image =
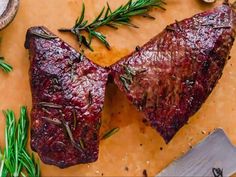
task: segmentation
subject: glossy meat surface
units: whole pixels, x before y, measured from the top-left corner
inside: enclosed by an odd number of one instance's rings
[[[77,52],[71,47],[53,34],[44,27],[33,27],[28,30],[26,40],[25,47],[29,49],[30,57],[30,80],[33,102],[31,114],[31,146],[33,150],[37,152],[44,163],[56,165],[62,168],[81,163],[87,163],[96,161],[98,157],[99,134],[101,113],[104,101],[105,88],[108,74],[105,69],[93,63],[84,56]]]
[[[168,26],[164,31],[152,39],[142,47],[137,47],[133,53],[123,58],[115,64],[111,66],[111,73],[117,86],[127,95],[128,99],[136,105],[139,110],[144,112],[147,122],[161,134],[168,143],[176,133],[200,107],[204,102],[213,89],[221,75],[226,62],[235,37],[236,18],[236,14],[228,4],[223,5],[210,11],[198,14],[192,17]]]

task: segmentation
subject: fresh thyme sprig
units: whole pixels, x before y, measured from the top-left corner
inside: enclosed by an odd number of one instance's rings
[[[8,73],[12,71],[13,70],[12,66],[11,66],[4,61],[4,57],[1,57],[0,55],[0,67],[4,72]]]
[[[112,11],[108,3],[106,7],[103,7],[103,8],[97,17],[90,23],[88,23],[88,20],[84,20],[85,12],[85,7],[84,2],[82,6],[82,11],[80,17],[76,20],[75,24],[72,28],[68,29],[69,28],[63,28],[59,29],[59,31],[64,32],[69,32],[75,35],[80,45],[84,45],[92,51],[93,51],[93,47],[92,49],[91,44],[93,38],[96,38],[101,42],[109,49],[110,49],[110,45],[107,40],[105,35],[102,33],[97,31],[99,27],[106,26],[110,27],[117,30],[119,25],[124,25],[136,28],[138,28],[139,27],[131,23],[131,17],[136,16],[142,16],[154,19],[154,17],[150,16],[147,12],[152,8],[159,8],[164,9],[163,5],[167,4],[162,0],[130,0],[124,5],[122,5],[116,9],[117,10]],[[88,36],[86,37],[82,32],[87,32]]]
[[[3,111],[6,119],[5,136],[5,145],[4,154],[0,153],[0,176],[3,177],[12,176],[16,177],[21,176],[26,176],[25,171],[27,172],[27,176],[34,177],[39,177],[40,175],[39,165],[36,162],[33,155],[31,157],[28,153],[26,149],[27,138],[28,134],[28,119],[26,109],[26,107],[22,107],[21,110],[20,117],[18,122],[17,124],[15,116],[12,110]]]

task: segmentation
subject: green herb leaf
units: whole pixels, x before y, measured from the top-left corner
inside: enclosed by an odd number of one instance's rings
[[[76,20],[76,25],[79,26],[80,26],[84,19],[85,11],[85,5],[83,1],[82,7],[82,11],[80,16],[81,17]]]
[[[106,139],[110,137],[119,131],[120,130],[117,126],[117,128],[113,128],[110,130],[104,133],[104,135],[102,135],[101,140],[102,140]]]
[[[105,45],[107,49],[110,49],[110,46],[106,39],[106,37],[101,33],[95,31],[91,31],[92,36],[94,36],[98,39]]]
[[[28,133],[28,118],[27,114],[26,107],[22,107],[21,109],[20,116],[18,123],[17,124],[16,119],[13,111],[9,110],[7,110],[3,112],[5,116],[6,120],[5,135],[5,146],[4,153],[3,155],[0,151],[0,176],[3,177],[12,176],[17,177],[21,175],[26,176],[23,172],[25,169],[28,174],[27,176],[34,177],[38,177],[40,176],[40,172],[38,163],[36,163],[33,156],[30,156],[26,150],[26,146]]]
[[[120,75],[120,80],[124,86],[127,91],[129,91],[129,85],[131,85],[133,81],[133,79],[136,75],[138,73],[131,68],[127,66],[124,66],[124,74]]]
[[[151,16],[148,13],[151,8],[159,8],[165,10],[162,6],[167,4],[162,0],[138,0],[134,1],[130,0],[124,5],[122,5],[113,11],[111,9],[108,3],[107,2],[107,6],[102,9],[99,14],[92,22],[88,24],[88,20],[84,20],[85,8],[84,2],[82,5],[82,9],[81,14],[79,18],[78,17],[75,24],[71,29],[63,28],[59,29],[60,32],[69,32],[73,34],[78,38],[79,43],[85,46],[92,51],[93,51],[91,45],[92,36],[98,39],[101,43],[107,47],[107,49],[110,49],[110,46],[107,40],[106,41],[106,36],[100,32],[97,31],[97,29],[103,26],[108,26],[117,29],[119,24],[120,25],[124,25],[136,28],[138,28],[138,27],[130,22],[131,21],[131,17],[135,16],[139,16],[139,15],[147,17],[151,19],[155,18]],[[88,39],[81,32],[85,32],[89,34]]]
[[[131,83],[131,81],[127,78],[122,75],[120,76],[120,80],[127,91],[129,91],[129,86]]]
[[[12,71],[13,70],[12,66],[8,64],[4,61],[4,57],[0,57],[0,67],[4,72],[8,73]]]

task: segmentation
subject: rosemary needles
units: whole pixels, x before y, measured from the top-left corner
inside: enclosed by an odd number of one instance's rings
[[[10,110],[4,111],[5,119],[6,117],[5,138],[5,148],[3,153],[2,154],[0,150],[0,176],[3,177],[12,176],[16,177],[20,176],[39,177],[40,175],[40,171],[38,163],[37,164],[33,155],[30,156],[26,149],[27,140],[28,132],[28,119],[26,109],[26,107],[22,107],[21,109],[19,121],[17,123],[14,113]],[[26,174],[27,171],[27,176]]]
[[[162,0],[129,0],[126,4],[122,5],[113,11],[111,9],[108,3],[107,3],[106,7],[103,7],[103,8],[97,17],[90,23],[86,20],[84,19],[85,13],[85,7],[84,2],[82,6],[82,11],[80,17],[76,20],[75,25],[71,28],[63,28],[59,29],[59,31],[64,32],[69,32],[76,36],[77,39],[80,44],[85,46],[92,51],[93,51],[91,44],[93,38],[97,38],[102,44],[106,46],[106,48],[110,49],[110,45],[107,40],[105,34],[102,33],[98,31],[98,27],[99,28],[103,26],[107,26],[114,29],[118,29],[119,24],[120,25],[124,25],[136,28],[138,28],[139,27],[131,23],[131,17],[136,16],[142,16],[147,17],[151,19],[155,18],[151,16],[148,13],[151,8],[159,8],[164,9],[163,5],[167,4]],[[87,33],[87,35],[84,34]]]
[[[12,66],[11,66],[4,61],[4,57],[0,56],[0,66],[1,70],[2,70],[7,73],[11,72],[13,70]],[[2,39],[1,37],[0,40],[0,44],[2,40]]]
[[[4,61],[4,57],[1,57],[0,55],[0,67],[4,72],[8,73],[12,71],[13,70],[12,66],[11,66]]]
[[[110,137],[116,133],[120,130],[117,126],[116,128],[111,128],[113,129],[109,130],[102,135],[100,139],[102,140],[106,139]]]

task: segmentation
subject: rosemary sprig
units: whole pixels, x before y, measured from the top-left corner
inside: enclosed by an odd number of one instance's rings
[[[62,122],[63,126],[65,129],[66,133],[68,136],[73,146],[78,150],[82,152],[83,152],[84,144],[82,148],[81,146],[82,146],[81,142],[83,141],[79,141],[79,143],[77,143],[74,139],[71,128],[70,127],[67,122],[66,123],[64,119]]]
[[[85,150],[85,146],[83,140],[81,139],[79,139],[79,142],[76,142],[73,135],[72,130],[75,130],[77,125],[76,112],[74,108],[72,113],[73,117],[73,122],[72,129],[69,124],[69,123],[65,121],[64,117],[61,111],[60,111],[62,115],[62,120],[60,120],[56,118],[51,119],[51,118],[47,117],[43,117],[41,118],[50,123],[54,125],[61,126],[59,127],[63,128],[64,133],[69,139],[72,145],[77,149],[82,152]],[[56,105],[52,103],[42,102],[40,102],[40,105],[47,107],[58,109],[60,105]]]
[[[129,92],[129,86],[131,83],[129,79],[122,75],[120,77],[120,81],[121,81],[123,85],[127,92],[128,90]]]
[[[12,71],[13,70],[12,66],[8,64],[4,61],[4,57],[1,57],[0,55],[0,67],[4,72],[8,73]]]
[[[124,86],[127,91],[129,90],[129,85],[131,85],[133,81],[133,79],[136,75],[137,74],[136,71],[135,71],[129,67],[127,66],[123,66],[124,68],[124,74],[120,75],[120,80]]]
[[[57,36],[45,33],[33,32],[31,32],[32,34],[38,37],[45,39],[53,39],[57,38]]]
[[[35,158],[33,154],[31,156],[25,151],[27,150],[23,150],[22,152],[20,161],[23,165],[27,172],[29,177],[40,177],[40,169],[39,162],[36,162]],[[21,174],[23,177],[22,173],[21,171]]]
[[[42,117],[42,119],[46,120],[46,121],[55,125],[62,125],[62,122],[60,120],[56,119],[51,119],[47,117]]]
[[[117,126],[116,128],[112,128],[112,129],[106,132],[102,135],[100,139],[102,140],[106,139],[110,137],[119,131],[119,129]]]
[[[4,57],[0,56],[0,67],[4,72],[8,73],[12,71],[13,70],[12,66],[8,64],[4,61]],[[0,40],[0,44],[2,40],[2,39],[1,37]]]
[[[97,17],[90,23],[89,24],[88,20],[84,20],[85,12],[85,7],[84,3],[83,3],[80,17],[76,19],[75,25],[71,28],[63,28],[59,29],[59,31],[64,32],[69,32],[76,36],[77,39],[80,44],[85,46],[92,51],[93,51],[93,47],[92,49],[91,44],[93,38],[97,38],[100,42],[106,46],[106,48],[110,49],[110,45],[107,40],[105,35],[102,33],[97,31],[99,27],[106,26],[110,27],[117,30],[119,25],[124,25],[136,28],[138,28],[139,27],[131,23],[131,17],[136,16],[142,16],[147,17],[151,19],[155,19],[147,13],[152,8],[160,8],[165,10],[162,6],[166,4],[163,0],[129,0],[126,4],[122,5],[113,11],[111,9],[108,3],[106,7],[103,7],[103,8]],[[85,31],[88,35],[88,37],[81,33]]]
[[[8,172],[5,166],[5,158],[1,151],[1,148],[0,151],[0,176],[5,177],[7,176]]]
[[[60,109],[64,107],[61,105],[56,104],[49,102],[41,102],[37,104],[41,105],[39,106],[45,107],[57,109]]]
[[[29,155],[26,149],[27,138],[28,134],[28,119],[25,106],[21,108],[20,118],[17,124],[15,116],[12,110],[3,111],[6,119],[5,136],[5,145],[4,154],[0,153],[0,176],[3,177],[12,176],[17,177],[21,175],[22,176],[26,176],[25,172],[27,172],[28,176],[33,177],[39,177],[40,175],[39,165],[35,161],[34,157]]]

